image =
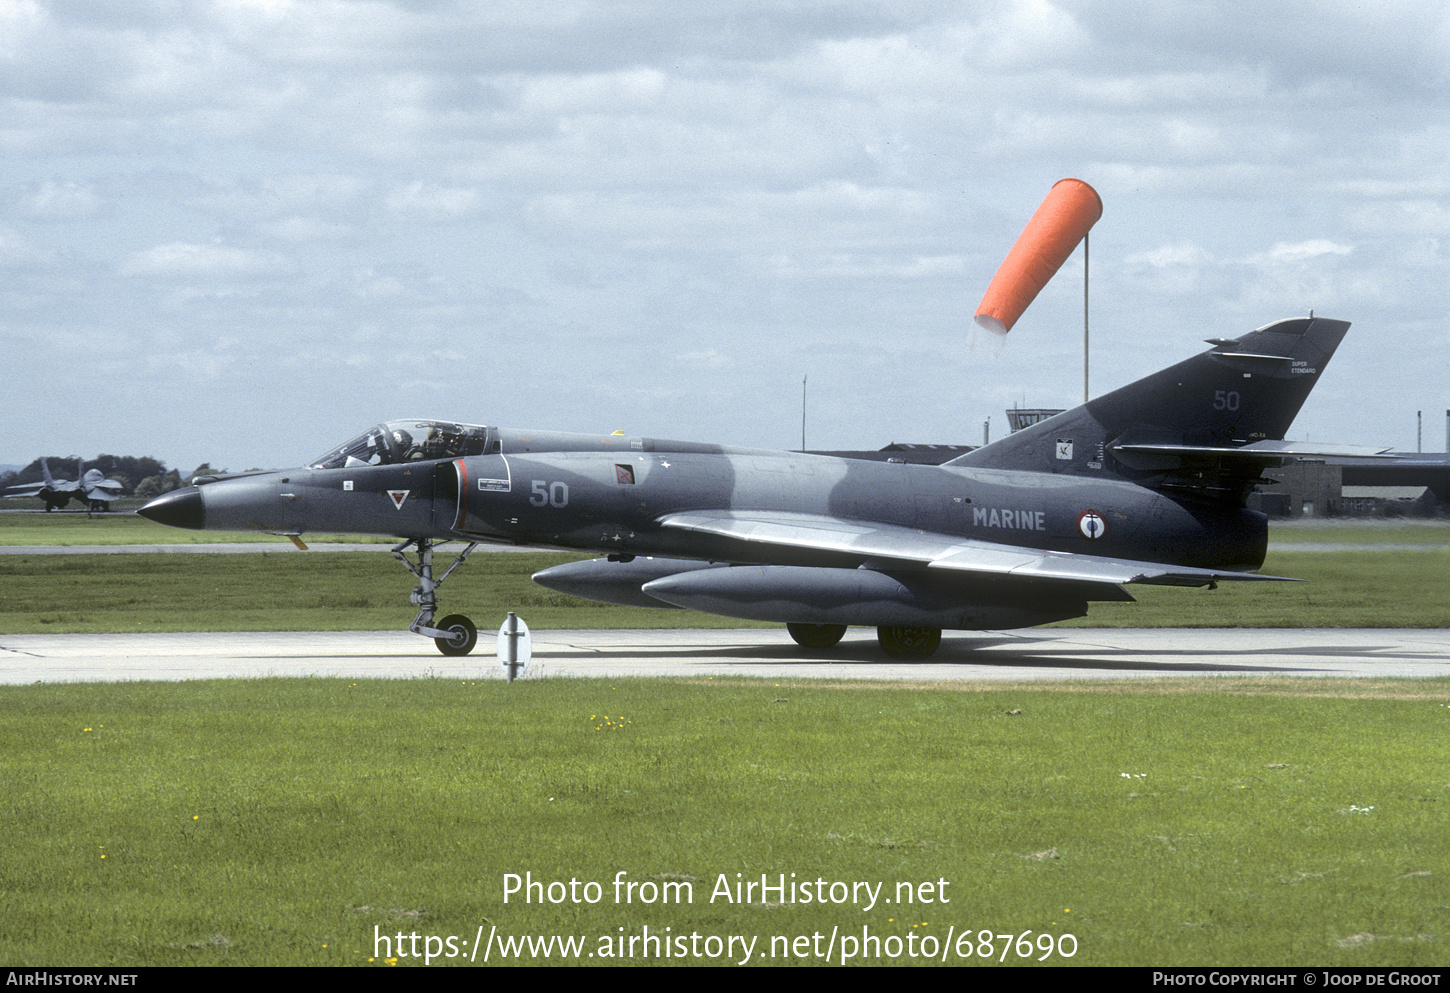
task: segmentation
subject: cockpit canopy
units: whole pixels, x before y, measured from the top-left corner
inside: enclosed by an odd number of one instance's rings
[[[329,469],[453,458],[483,454],[488,450],[491,429],[483,426],[428,420],[405,419],[382,423],[328,452],[307,467],[313,469]]]

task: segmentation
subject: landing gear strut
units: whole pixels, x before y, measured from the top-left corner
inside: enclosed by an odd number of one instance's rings
[[[434,546],[438,543],[432,539],[419,538],[407,540],[392,549],[393,555],[420,581],[409,599],[421,609],[409,628],[410,632],[433,638],[441,654],[452,656],[463,656],[469,654],[477,644],[477,629],[468,617],[458,614],[446,616],[434,627],[434,619],[438,606],[437,589],[456,568],[464,562],[478,544],[471,541],[441,576],[434,580],[433,559]],[[417,551],[417,566],[408,559],[406,551],[411,544]]]

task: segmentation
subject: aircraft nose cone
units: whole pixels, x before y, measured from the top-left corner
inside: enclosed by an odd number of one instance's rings
[[[158,523],[179,528],[204,529],[205,512],[200,490],[194,486],[173,490],[137,509],[138,514]]]

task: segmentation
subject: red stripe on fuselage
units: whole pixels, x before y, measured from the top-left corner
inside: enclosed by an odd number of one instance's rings
[[[466,464],[461,458],[455,461],[458,477],[458,503],[453,530],[458,531],[463,530],[466,520],[466,507],[469,490]]]

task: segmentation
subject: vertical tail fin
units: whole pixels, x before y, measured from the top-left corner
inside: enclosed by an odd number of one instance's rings
[[[1145,486],[1187,486],[1209,491],[1229,489],[1240,499],[1263,466],[1280,460],[1250,446],[1282,439],[1350,326],[1348,322],[1309,317],[1279,321],[1234,339],[1210,339],[1210,350],[962,456],[947,464],[1130,479]]]

